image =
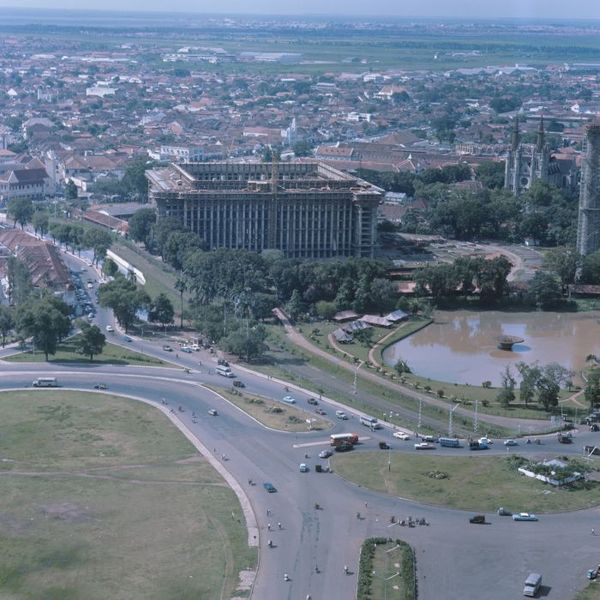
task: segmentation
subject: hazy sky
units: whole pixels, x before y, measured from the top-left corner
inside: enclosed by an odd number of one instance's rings
[[[600,0],[417,0],[289,0],[167,0],[84,0],[0,0],[0,7],[90,9],[127,10],[191,11],[217,13],[319,14],[425,16],[462,17],[538,17],[561,18],[600,18]]]

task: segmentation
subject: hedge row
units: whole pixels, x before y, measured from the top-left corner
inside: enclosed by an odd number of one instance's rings
[[[358,582],[357,587],[357,600],[380,600],[373,597],[372,593],[373,571],[373,563],[377,546],[394,542],[391,538],[368,538],[362,545],[360,557]],[[413,550],[407,543],[398,539],[394,543],[400,547],[400,552],[401,556],[400,561],[401,565],[400,574],[403,583],[402,588],[403,593],[399,600],[416,600],[417,596],[416,577],[415,556]]]

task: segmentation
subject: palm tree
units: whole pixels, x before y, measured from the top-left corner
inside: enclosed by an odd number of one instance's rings
[[[177,279],[175,283],[175,289],[179,292],[180,296],[180,328],[183,329],[183,316],[184,308],[183,295],[187,288],[187,281],[184,275],[180,275]]]

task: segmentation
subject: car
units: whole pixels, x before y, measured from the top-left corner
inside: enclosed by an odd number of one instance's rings
[[[406,440],[404,441],[411,439],[411,436],[408,434],[402,431],[397,431],[393,433],[393,437],[403,440]]]
[[[503,507],[501,507],[497,509],[497,514],[500,516],[512,516],[513,512],[509,511]]]
[[[489,446],[489,445],[493,444],[493,441],[487,437],[483,436],[485,437],[478,438],[480,439],[478,440],[480,444],[485,444]]]
[[[319,458],[326,459],[332,456],[332,454],[333,454],[331,450],[323,450],[318,454]]]
[[[91,312],[88,313],[88,319],[91,320],[94,318],[95,314],[92,310]]]
[[[241,388],[245,388],[245,384],[241,381],[240,380],[236,380],[233,382],[233,386],[236,387]]]
[[[336,417],[339,419],[343,420],[347,420],[348,418],[348,417],[345,412],[341,410],[337,410],[336,413]]]
[[[486,524],[486,522],[485,515],[475,515],[468,520],[472,524]]]
[[[415,442],[414,447],[416,450],[420,450],[435,449],[435,447],[433,444],[426,442],[419,442],[421,443],[416,443]]]
[[[105,329],[106,329],[106,331],[110,333],[114,332],[114,328],[110,325],[107,325]]]
[[[277,492],[277,490],[273,484],[269,482],[265,482],[264,484],[263,482],[263,488],[269,493],[273,493]]]
[[[124,336],[123,339],[125,342],[129,342],[129,343],[133,341],[131,337],[127,336]]]
[[[187,353],[191,353],[193,352],[191,348],[188,346],[183,346],[180,348],[181,352]]]
[[[517,513],[512,515],[512,519],[515,521],[538,521],[538,517],[535,514],[531,513]]]
[[[192,350],[197,352],[200,351],[200,346],[197,344],[192,344],[190,347]]]
[[[336,446],[335,447],[335,451],[338,452],[345,452],[353,450],[354,448],[353,444],[347,443],[343,443]]]
[[[103,390],[104,390],[108,389],[108,385],[104,383],[98,383],[94,385],[94,389]]]
[[[173,350],[171,346],[167,344],[166,344],[162,346],[162,349],[163,351],[172,352]]]
[[[309,470],[308,466],[304,463],[300,463],[299,467],[299,471],[303,473],[305,473],[309,471]]]
[[[432,443],[436,443],[438,442],[438,438],[434,436],[430,435],[421,435],[420,437],[422,442]]]
[[[321,408],[317,408],[316,410],[315,408],[315,413],[321,415],[326,415],[326,412]]]
[[[295,404],[296,402],[296,401],[293,397],[288,395],[288,396],[283,397],[282,401],[289,404]]]
[[[311,405],[318,405],[318,401],[317,400],[313,398],[309,398],[307,401],[308,404]]]
[[[513,439],[508,439],[504,441],[504,445],[508,447],[513,446],[517,446],[518,444],[518,442]]]
[[[208,414],[212,416],[217,416],[218,414],[217,410],[213,408],[208,410]]]
[[[391,448],[391,447],[388,443],[384,441],[380,441],[378,445],[379,447],[379,449],[386,450],[392,449]]]

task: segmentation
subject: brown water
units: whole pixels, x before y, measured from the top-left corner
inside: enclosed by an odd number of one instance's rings
[[[480,312],[460,311],[436,311],[434,323],[388,348],[383,355],[386,365],[395,365],[399,359],[405,360],[415,374],[437,380],[478,385],[487,380],[496,385],[500,382],[500,374],[506,365],[520,362],[545,364],[556,362],[567,368],[577,371],[584,367],[586,355],[594,354],[600,357],[600,312],[568,313],[538,312],[512,313],[493,311]],[[513,351],[498,350],[496,338],[501,335],[512,335],[524,338],[524,343],[513,346]]]

